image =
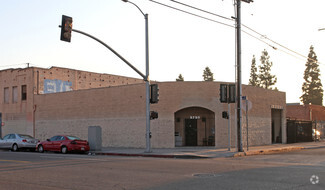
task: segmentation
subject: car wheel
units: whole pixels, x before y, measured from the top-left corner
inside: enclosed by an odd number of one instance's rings
[[[43,153],[44,151],[44,149],[42,145],[39,145],[38,148],[38,152]]]
[[[12,149],[12,151],[18,151],[18,145],[17,144],[13,144]]]
[[[68,150],[66,146],[62,146],[61,149],[61,153],[65,154],[69,151]]]

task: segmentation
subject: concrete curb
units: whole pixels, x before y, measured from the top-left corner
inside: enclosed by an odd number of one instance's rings
[[[325,146],[318,146],[314,147],[304,147],[304,149],[316,149],[325,148]]]
[[[150,154],[140,154],[124,153],[101,153],[103,152],[96,153],[96,152],[93,154],[98,155],[114,156],[120,156],[135,157],[149,157],[164,158],[175,158],[175,155],[166,155]]]
[[[287,152],[299,150],[305,149],[305,147],[285,147],[283,148],[278,148],[262,150],[256,150],[252,151],[240,152],[234,154],[233,157],[239,157],[246,156],[259,155],[274,154],[283,152]]]
[[[90,153],[90,155],[98,155],[115,156],[133,157],[145,157],[162,158],[170,158],[187,159],[204,159],[211,158],[206,156],[188,155],[180,155],[174,154],[176,155],[170,154],[149,154],[145,154],[127,153],[113,153],[93,152],[94,153]]]
[[[305,149],[312,149],[325,148],[325,145],[321,145],[308,144],[304,145],[291,146],[279,147],[261,147],[257,148],[257,147],[253,150],[242,152],[222,152],[210,153],[206,154],[206,152],[200,152],[192,151],[192,153],[188,154],[183,154],[182,151],[174,152],[148,153],[144,153],[135,151],[131,152],[123,151],[119,152],[118,150],[115,152],[111,152],[91,151],[90,150],[89,155],[100,155],[113,156],[136,157],[142,157],[163,158],[186,159],[198,159],[221,158],[230,158],[247,156],[260,155],[275,154],[284,152],[297,151]]]

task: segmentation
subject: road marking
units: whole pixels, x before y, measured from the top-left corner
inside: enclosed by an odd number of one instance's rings
[[[29,161],[25,161],[13,160],[0,160],[0,162],[8,162],[21,163],[31,163]]]

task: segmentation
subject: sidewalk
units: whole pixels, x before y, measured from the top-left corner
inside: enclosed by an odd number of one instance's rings
[[[168,158],[175,158],[192,159],[199,158],[197,159],[208,158],[217,158],[246,156],[266,154],[272,154],[276,153],[292,151],[306,149],[325,148],[325,141],[318,142],[295,143],[291,144],[276,144],[270,145],[249,147],[248,152],[246,147],[244,147],[244,152],[238,152],[234,147],[229,152],[227,148],[218,149],[214,147],[181,147],[161,149],[152,149],[152,153],[145,153],[145,149],[129,148],[104,148],[100,151],[90,151],[89,155],[90,154],[100,155],[119,156],[147,157]]]

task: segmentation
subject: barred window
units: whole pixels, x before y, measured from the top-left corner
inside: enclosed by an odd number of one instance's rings
[[[22,91],[21,96],[22,94],[22,100],[27,100],[27,86],[26,85],[22,85]]]

